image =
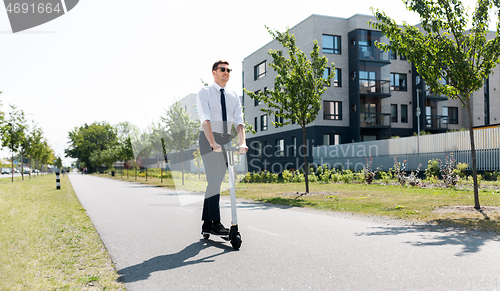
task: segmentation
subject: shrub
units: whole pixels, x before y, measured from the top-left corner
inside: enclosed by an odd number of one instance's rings
[[[305,177],[303,173],[299,171],[295,171],[294,174],[293,181],[296,182],[303,182],[305,181]]]
[[[397,158],[395,156],[394,158],[394,176],[398,179],[398,183],[402,186],[406,184],[407,183],[412,186],[416,186],[420,185],[420,179],[418,178],[418,174],[420,171],[421,164],[420,163],[415,172],[411,171],[410,175],[406,176],[406,160],[404,160],[402,164],[397,162]]]
[[[309,182],[317,182],[318,180],[318,176],[316,175],[316,171],[314,167],[311,167],[309,171],[308,178]]]
[[[338,172],[334,172],[331,176],[333,182],[337,183],[341,181],[342,179],[342,174]]]
[[[500,171],[496,171],[492,173],[492,180],[496,181],[500,181]]]
[[[365,182],[365,175],[363,171],[364,170],[361,170],[359,171],[355,173],[354,172],[354,177],[355,181],[362,183]]]
[[[365,183],[370,184],[372,183],[375,178],[377,174],[381,169],[381,166],[377,167],[377,169],[376,170],[372,170],[372,166],[373,160],[371,154],[370,156],[370,160],[366,159],[367,164],[363,166],[363,179]]]
[[[418,176],[420,169],[421,165],[420,163],[415,172],[412,171],[408,177],[407,178],[407,183],[412,186],[416,186],[420,185],[420,180],[418,177]]]
[[[406,176],[405,172],[406,164],[406,160],[404,160],[402,164],[397,162],[397,158],[395,156],[394,159],[394,177],[396,177],[400,185],[405,185],[406,181]]]
[[[433,177],[438,177],[440,172],[439,161],[438,159],[428,160],[428,164],[427,168],[424,173],[426,178],[426,179],[430,180]]]
[[[381,170],[378,174],[380,175],[380,177],[383,181],[383,182],[387,184],[390,183],[390,179],[394,178],[393,177],[391,171],[386,172],[382,171]]]
[[[468,167],[468,164],[466,163],[458,163],[455,168],[454,173],[460,177],[460,178],[464,178],[465,176],[465,171]]]
[[[354,174],[351,170],[347,170],[342,173],[341,178],[342,182],[347,184],[352,182],[354,178]]]
[[[323,165],[323,168],[321,172],[320,177],[319,177],[322,182],[328,183],[330,180],[331,175],[332,171],[329,170],[328,165],[324,164],[326,165]]]
[[[441,160],[439,160],[440,166],[440,170],[443,181],[446,187],[453,187],[457,184],[459,177],[455,172],[456,167],[455,164],[455,160],[453,157],[453,153],[451,153],[449,158],[447,155],[446,157],[444,165]]]
[[[247,172],[244,177],[243,176],[242,182],[246,183],[250,183],[252,180],[252,173],[248,172]]]
[[[292,182],[293,182],[293,175],[294,175],[292,171],[288,170],[285,170],[282,172],[282,176],[285,183]]]

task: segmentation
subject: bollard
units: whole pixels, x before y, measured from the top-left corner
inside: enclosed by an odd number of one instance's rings
[[[56,172],[56,189],[60,189],[60,173],[58,172]]]

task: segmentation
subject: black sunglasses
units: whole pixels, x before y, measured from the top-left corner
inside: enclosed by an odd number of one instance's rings
[[[232,69],[227,68],[223,67],[219,67],[216,69],[220,69],[222,71],[220,72],[225,72],[227,70],[228,73],[231,73]]]

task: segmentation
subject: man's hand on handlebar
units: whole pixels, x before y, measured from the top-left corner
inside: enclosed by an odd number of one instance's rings
[[[212,147],[212,150],[215,152],[222,152],[222,148],[220,144],[219,146],[219,144],[215,142],[212,146],[211,144]]]
[[[237,151],[241,154],[243,154],[247,152],[248,150],[248,146],[247,148],[246,144],[243,144],[238,147],[239,151]]]

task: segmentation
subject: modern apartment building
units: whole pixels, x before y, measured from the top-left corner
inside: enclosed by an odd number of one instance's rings
[[[326,74],[332,69],[331,62],[335,63],[336,75],[329,88],[322,96],[322,107],[315,121],[308,125],[306,138],[311,162],[312,147],[385,139],[397,136],[411,136],[420,129],[433,133],[439,133],[468,127],[467,113],[458,100],[450,100],[445,96],[439,96],[428,90],[424,80],[419,77],[414,66],[406,60],[405,56],[392,52],[383,52],[375,46],[375,41],[388,42],[387,38],[367,24],[373,16],[355,15],[347,19],[318,15],[312,15],[289,30],[295,35],[297,44],[307,55],[312,50],[314,40],[319,41],[320,53],[328,58],[329,64]],[[254,126],[256,133],[247,135],[247,141],[250,146],[249,157],[249,170],[259,171],[265,169],[278,172],[283,169],[301,167],[299,146],[303,144],[302,129],[294,123],[277,129],[272,123],[277,117],[267,115],[259,109],[266,105],[250,98],[247,94],[242,94],[246,121]],[[276,73],[269,65],[273,58],[267,53],[271,49],[283,49],[279,43],[273,40],[243,60],[243,88],[255,92],[273,88]],[[500,73],[498,67],[486,82],[483,90],[474,93],[472,100],[473,106],[473,126],[500,124],[500,112],[491,110],[499,107]],[[420,118],[417,118],[417,107],[421,110]]]

